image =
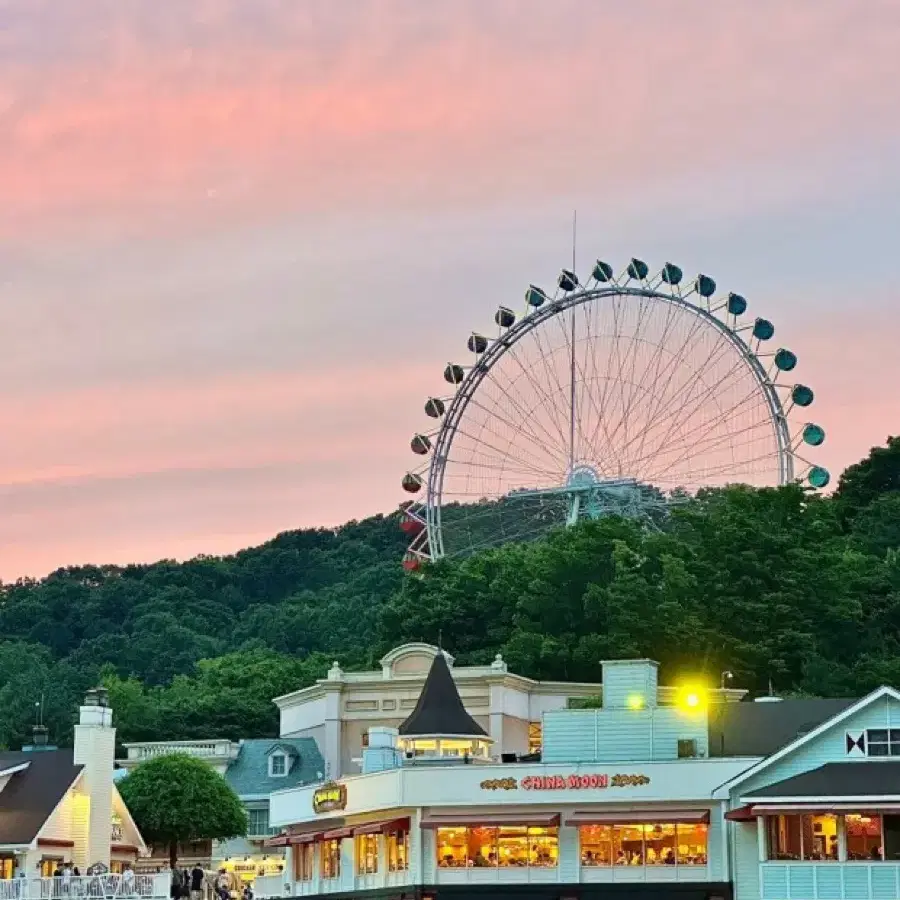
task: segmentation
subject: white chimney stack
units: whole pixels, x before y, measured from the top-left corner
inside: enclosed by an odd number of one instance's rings
[[[109,707],[107,691],[101,687],[88,691],[80,711],[79,724],[75,725],[73,760],[75,764],[83,766],[82,786],[88,802],[83,806],[86,821],[75,822],[75,828],[83,829],[86,837],[83,858],[72,860],[84,873],[90,866],[101,863],[109,868],[113,807],[113,775],[115,751],[115,730],[112,726],[112,711]]]

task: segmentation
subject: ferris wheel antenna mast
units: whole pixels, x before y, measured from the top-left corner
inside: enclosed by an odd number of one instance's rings
[[[569,438],[569,475],[573,473],[575,462],[575,432],[576,410],[576,390],[575,386],[576,366],[575,331],[575,307],[571,308],[571,337],[570,360],[570,405]],[[576,274],[577,226],[577,208],[573,213],[572,242],[572,272]]]

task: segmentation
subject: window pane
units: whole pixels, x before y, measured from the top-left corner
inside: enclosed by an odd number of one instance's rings
[[[803,859],[818,860],[837,859],[837,815],[807,815],[802,817],[803,847]]]
[[[542,745],[542,723],[538,722],[533,722],[529,724],[528,745],[529,753],[540,752]]]
[[[883,819],[883,859],[894,861],[900,859],[900,816],[894,815],[885,815]]]
[[[526,827],[505,826],[498,829],[498,855],[499,865],[505,867],[525,867],[528,862],[528,843]]]
[[[295,880],[302,881],[308,881],[312,879],[313,873],[313,862],[314,844],[308,843],[309,844],[295,845],[293,849],[295,876]]]
[[[355,841],[355,847],[357,874],[363,875],[377,873],[378,867],[378,834],[366,834],[364,835],[357,835]]]
[[[867,733],[869,743],[870,742],[877,742],[886,743],[889,739],[889,733],[887,729],[870,729]]]
[[[528,863],[531,867],[551,868],[556,867],[558,862],[558,828],[554,827],[550,828],[530,827],[527,830],[529,850]]]
[[[848,814],[845,818],[847,849],[847,860],[876,860],[882,858],[881,845],[881,816],[864,816],[856,814]]]
[[[322,877],[327,879],[334,878],[338,878],[340,874],[341,840],[336,839],[323,842],[321,846],[321,871]]]
[[[409,833],[404,830],[392,832],[386,836],[387,846],[388,868],[390,872],[404,871],[408,869],[409,849]]]
[[[681,823],[677,825],[677,864],[682,865],[707,865],[708,826],[704,823],[692,824]]]
[[[644,825],[645,856],[647,865],[675,865],[675,838],[676,830],[674,824]]]
[[[437,846],[438,866],[443,867],[465,867],[467,863],[467,832],[465,828],[438,828],[437,833]]]
[[[889,755],[889,749],[890,745],[886,743],[883,744],[879,743],[869,743],[867,747],[867,755],[873,757],[884,757]]]
[[[487,827],[477,827],[467,829],[468,864],[478,867],[498,866],[497,845],[497,828]]]
[[[643,847],[643,825],[613,825],[613,857],[616,865],[642,865],[644,860]]]
[[[612,852],[611,848],[612,836],[612,826],[598,825],[580,827],[581,865],[586,866],[609,866],[612,861]]]
[[[780,860],[801,860],[801,816],[794,815],[792,816],[776,816],[768,817],[767,824],[769,835],[769,859]]]

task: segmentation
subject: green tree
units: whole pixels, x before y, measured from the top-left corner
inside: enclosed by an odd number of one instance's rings
[[[859,462],[848,467],[842,475],[835,493],[845,517],[851,518],[879,497],[890,492],[900,492],[900,435],[889,437],[885,446],[872,448],[868,456]]]
[[[119,785],[121,795],[142,834],[149,842],[168,845],[170,866],[176,868],[178,843],[205,839],[222,840],[245,835],[248,827],[247,815],[238,797],[222,776],[201,760],[182,754],[172,754],[154,758],[136,767]]]

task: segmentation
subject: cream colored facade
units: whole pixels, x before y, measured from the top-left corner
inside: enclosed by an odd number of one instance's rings
[[[398,727],[414,709],[432,661],[440,649],[427,643],[409,643],[393,649],[380,660],[381,670],[364,672],[344,672],[336,661],[325,677],[309,687],[274,699],[280,711],[280,736],[285,737],[311,736],[316,740],[329,770],[321,775],[332,778],[359,773],[364,739],[369,727]],[[453,667],[453,658],[444,651],[465,708],[493,739],[493,754],[525,754],[540,747],[540,729],[544,713],[566,708],[571,700],[600,697],[601,683],[542,682],[511,673],[499,654],[489,666]],[[674,701],[675,688],[659,687],[661,703]],[[737,701],[744,691],[728,690],[711,692]]]

